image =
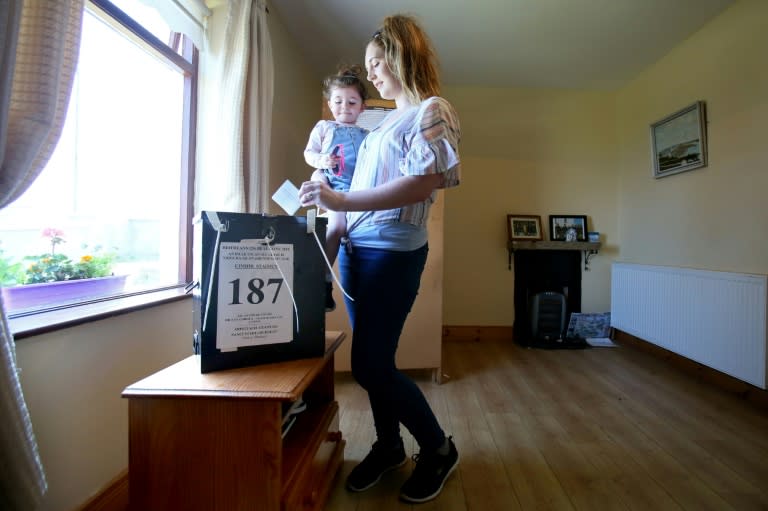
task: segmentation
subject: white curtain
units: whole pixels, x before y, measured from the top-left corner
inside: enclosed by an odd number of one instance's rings
[[[223,4],[211,7],[212,15],[208,18],[206,45],[200,55],[195,196],[195,213],[202,211],[256,212],[266,208],[266,175],[268,170],[272,96],[273,68],[270,42],[266,24],[266,3],[262,0],[231,0]]]
[[[78,55],[83,12],[83,0],[0,0],[0,118],[0,209],[19,197],[37,177],[49,159],[61,134],[72,85]],[[30,417],[23,394],[16,362],[14,340],[9,328],[4,308],[0,299],[1,326],[0,331],[0,509],[10,511],[30,511],[37,508],[47,488],[47,484]]]
[[[263,213],[267,211],[270,198],[269,181],[269,166],[273,97],[274,67],[271,42],[267,25],[267,8],[264,1],[259,1],[253,10],[252,23],[252,49],[250,63],[248,98],[248,113],[246,136],[247,158],[245,167],[248,187],[248,213]]]

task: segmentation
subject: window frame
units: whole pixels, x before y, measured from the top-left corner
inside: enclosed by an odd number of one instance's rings
[[[169,44],[165,43],[113,4],[107,0],[88,0],[85,9],[92,8],[92,12],[130,39],[177,69],[184,77],[183,91],[181,177],[179,224],[179,245],[178,284],[41,310],[8,315],[8,326],[16,339],[42,334],[60,329],[190,297],[185,290],[185,283],[191,282],[193,269],[193,240],[194,190],[198,77],[199,52],[190,39],[182,34],[180,53],[175,52],[171,46],[179,41],[179,34],[171,33]]]

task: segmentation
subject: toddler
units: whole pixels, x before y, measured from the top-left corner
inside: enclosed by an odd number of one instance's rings
[[[339,68],[339,72],[326,78],[323,83],[323,95],[335,120],[321,120],[316,124],[311,132],[304,154],[306,163],[316,169],[311,176],[311,180],[324,182],[337,191],[348,191],[354,171],[358,149],[369,131],[356,125],[358,117],[365,107],[364,102],[368,95],[361,78],[362,68],[356,65]],[[332,266],[338,254],[340,240],[346,231],[346,213],[329,211],[326,239],[326,253]],[[336,309],[332,294],[332,276],[326,274],[326,312]]]

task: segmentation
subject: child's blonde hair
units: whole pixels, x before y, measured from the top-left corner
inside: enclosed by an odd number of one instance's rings
[[[326,77],[323,83],[323,94],[326,100],[330,99],[331,94],[333,89],[338,88],[347,88],[345,87],[355,88],[359,93],[364,102],[368,97],[368,92],[361,77],[362,71],[362,67],[358,65],[341,65],[336,74]]]

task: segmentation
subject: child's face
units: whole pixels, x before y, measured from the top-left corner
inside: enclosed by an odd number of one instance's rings
[[[359,92],[353,87],[337,88],[332,89],[328,103],[331,112],[337,122],[353,124],[356,122],[358,117],[364,108],[364,104]]]

